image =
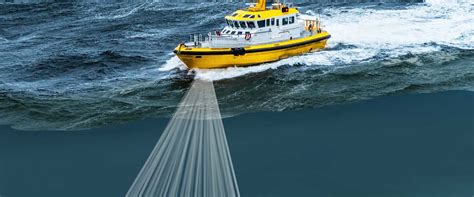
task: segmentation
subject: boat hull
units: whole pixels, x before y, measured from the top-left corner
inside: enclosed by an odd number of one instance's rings
[[[318,50],[325,48],[327,41],[331,36],[326,32],[302,38],[277,43],[258,45],[242,48],[221,48],[217,49],[209,48],[188,48],[184,46],[178,46],[174,51],[182,62],[189,68],[198,68],[207,69],[231,67],[243,66],[247,66],[276,61],[290,57]]]

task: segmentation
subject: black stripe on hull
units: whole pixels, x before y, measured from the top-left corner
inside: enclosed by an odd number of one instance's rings
[[[310,40],[303,42],[286,45],[278,46],[267,48],[257,49],[245,50],[245,53],[250,53],[263,52],[277,50],[285,49],[300,46],[318,42],[329,39],[331,36],[329,35],[327,36]],[[180,54],[187,55],[230,55],[234,54],[234,51],[230,50],[228,51],[181,51]],[[172,51],[176,54],[179,52],[176,50]]]

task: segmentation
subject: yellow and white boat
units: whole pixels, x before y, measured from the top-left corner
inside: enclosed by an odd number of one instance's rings
[[[220,31],[210,33],[206,36],[198,35],[193,35],[189,42],[180,44],[175,48],[174,52],[183,63],[189,68],[203,68],[207,69],[240,66],[246,66],[269,62],[277,61],[288,57],[319,50],[324,48],[327,41],[330,37],[329,33],[321,29],[320,20],[316,17],[300,14],[297,8],[281,3],[277,0],[257,0],[257,3],[253,3],[246,9],[238,10],[230,15],[225,17],[227,25]]]

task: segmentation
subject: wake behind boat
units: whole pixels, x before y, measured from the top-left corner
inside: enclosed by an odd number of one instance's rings
[[[188,68],[203,68],[207,69],[240,66],[246,66],[275,61],[289,57],[323,49],[326,45],[327,40],[331,37],[329,33],[321,29],[321,23],[319,19],[315,17],[306,15],[301,15],[297,8],[281,3],[277,0],[257,0],[257,3],[250,4],[249,8],[236,11],[230,15],[225,17],[227,25],[220,31],[210,33],[206,36],[198,35],[192,35],[189,42],[179,44],[174,51],[180,60],[186,64]]]

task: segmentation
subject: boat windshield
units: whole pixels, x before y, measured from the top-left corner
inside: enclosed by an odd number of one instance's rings
[[[253,28],[255,28],[255,23],[251,21],[249,22],[247,22],[247,26],[252,29]]]
[[[234,21],[234,24],[235,28],[239,28],[239,23],[236,21]]]
[[[238,23],[240,23],[240,27],[243,28],[247,28],[247,26],[245,22],[241,21]]]

